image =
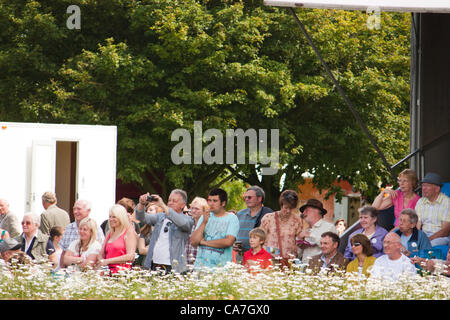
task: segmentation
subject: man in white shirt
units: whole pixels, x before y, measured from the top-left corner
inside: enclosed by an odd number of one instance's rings
[[[322,234],[326,232],[333,232],[337,234],[337,231],[333,223],[327,222],[322,217],[328,212],[323,206],[322,202],[316,199],[308,199],[306,204],[299,208],[302,218],[312,227],[301,232],[300,237],[300,248],[304,250],[300,253],[302,262],[307,264],[312,257],[321,253],[320,243]]]
[[[393,281],[398,280],[401,274],[406,273],[411,276],[416,275],[416,269],[410,259],[401,253],[402,244],[400,236],[394,232],[390,232],[385,237],[383,241],[383,249],[385,254],[376,259],[371,272],[371,278],[380,278]]]

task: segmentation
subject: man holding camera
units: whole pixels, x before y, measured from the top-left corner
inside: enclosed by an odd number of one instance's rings
[[[184,214],[183,210],[187,203],[187,195],[185,191],[179,189],[175,189],[170,193],[167,206],[163,201],[160,196],[147,193],[140,196],[138,205],[136,207],[136,218],[141,222],[154,227],[147,255],[142,268],[154,270],[161,269],[167,273],[173,270],[180,273],[185,272],[187,267],[185,247],[194,223],[194,220],[189,216]],[[149,202],[153,202],[165,211],[152,214],[145,212],[145,205]]]

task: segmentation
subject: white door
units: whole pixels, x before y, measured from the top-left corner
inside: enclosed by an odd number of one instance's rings
[[[39,214],[44,211],[41,198],[43,193],[47,191],[55,191],[55,178],[56,156],[56,141],[52,140],[46,140],[44,141],[39,140],[33,141],[32,152],[31,179],[30,209],[30,211]]]

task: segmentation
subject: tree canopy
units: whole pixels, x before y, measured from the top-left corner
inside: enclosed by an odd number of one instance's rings
[[[336,179],[345,179],[372,196],[379,181],[390,181],[389,173],[325,73],[317,58],[286,9],[262,6],[262,1],[143,0],[139,1],[119,0],[62,0],[47,1],[17,0],[0,2],[0,120],[11,121],[113,125],[118,127],[117,177],[125,182],[134,182],[147,192],[156,190],[155,183],[161,185],[164,196],[175,187],[184,188],[190,196],[203,195],[212,186],[237,178],[248,184],[258,184],[266,190],[268,204],[276,207],[282,180],[285,188],[297,188],[305,171],[312,173],[318,188],[329,188]],[[409,147],[409,52],[410,18],[407,14],[382,13],[381,29],[371,31],[367,26],[367,13],[356,11],[298,9],[297,13],[338,80],[392,165],[403,158]],[[203,131],[213,128],[223,132],[227,129],[279,129],[279,171],[273,175],[260,175],[261,166],[252,164],[173,164],[170,153],[177,142],[171,141],[171,134],[180,127],[194,133],[194,121],[202,121]],[[81,14],[81,29],[67,29],[66,21],[70,15],[65,11],[69,5],[79,5]]]

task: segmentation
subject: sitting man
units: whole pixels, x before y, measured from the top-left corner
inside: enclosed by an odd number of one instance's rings
[[[383,244],[383,249],[385,254],[376,259],[375,263],[374,263],[370,277],[373,278],[380,278],[393,281],[398,280],[401,274],[405,273],[409,275],[413,275],[416,274],[416,269],[410,259],[401,253],[402,245],[400,236],[394,232],[390,232],[384,237]]]
[[[313,256],[309,262],[309,268],[315,273],[319,273],[323,269],[328,270],[328,273],[333,273],[339,270],[345,271],[349,260],[344,257],[338,250],[340,239],[336,233],[332,232],[326,232],[321,235],[320,244],[321,253],[317,255]]]
[[[399,227],[392,231],[396,233],[401,237],[401,241],[404,248],[403,254],[409,257],[412,257],[418,255],[420,250],[428,250],[432,248],[430,241],[427,236],[423,231],[416,228],[416,225],[418,221],[418,217],[416,213],[413,209],[408,208],[401,211],[399,219]]]
[[[441,192],[441,187],[443,186],[441,178],[438,174],[432,173],[427,173],[421,183],[423,196],[417,203],[415,209],[419,218],[417,228],[423,230],[427,236],[428,236],[432,246],[449,245],[450,241],[450,198]]]
[[[30,258],[38,262],[42,262],[51,261],[55,265],[57,265],[57,257],[55,254],[55,249],[53,244],[49,238],[49,236],[44,234],[38,230],[40,221],[40,217],[34,213],[26,213],[23,218],[22,224],[23,234],[18,236],[15,238],[21,245],[21,250],[27,254]]]

